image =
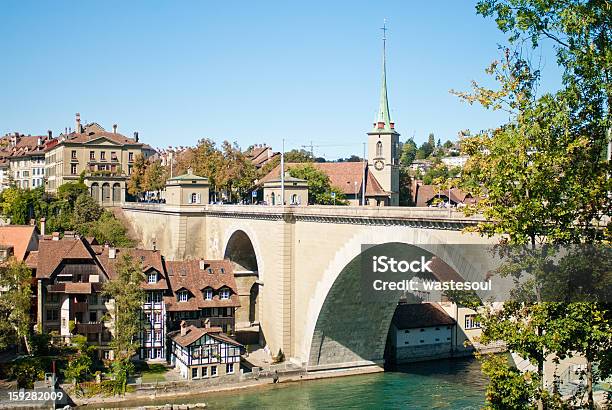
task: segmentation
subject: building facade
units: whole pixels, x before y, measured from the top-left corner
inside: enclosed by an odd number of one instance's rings
[[[2,147],[0,150],[0,184],[3,190],[12,183],[19,188],[28,189],[44,186],[45,176],[45,150],[54,142],[50,131],[46,136],[26,136],[18,133],[8,134],[2,138]]]
[[[104,205],[116,205],[125,201],[126,183],[131,174],[133,165],[137,155],[142,155],[147,158],[156,153],[151,147],[139,141],[138,133],[134,132],[134,138],[129,138],[117,132],[117,125],[113,126],[113,132],[107,132],[97,124],[89,124],[83,127],[80,122],[80,116],[77,112],[75,132],[59,135],[57,144],[46,151],[45,160],[46,190],[50,192],[56,192],[57,188],[67,182],[77,181],[83,175],[85,183],[88,187],[92,196],[100,203]]]

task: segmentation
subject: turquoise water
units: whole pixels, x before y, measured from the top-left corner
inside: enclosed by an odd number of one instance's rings
[[[480,371],[480,365],[475,359],[455,359],[406,365],[395,371],[380,373],[274,385],[270,384],[259,388],[220,393],[211,393],[179,399],[174,403],[190,403],[205,402],[209,409],[249,409],[260,408],[283,409],[324,409],[331,408],[354,409],[395,408],[412,409],[478,409],[483,407],[486,380]],[[154,404],[163,404],[170,401],[166,399]],[[130,403],[130,405],[139,405],[145,403]]]

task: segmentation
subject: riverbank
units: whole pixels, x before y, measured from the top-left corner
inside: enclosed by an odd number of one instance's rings
[[[190,389],[182,390],[174,388],[168,389],[168,384],[160,383],[152,389],[148,385],[145,389],[137,387],[135,391],[128,393],[121,397],[114,396],[110,397],[96,396],[89,398],[73,398],[74,403],[80,408],[88,409],[111,408],[126,408],[125,404],[135,408],[148,405],[145,402],[162,401],[166,398],[170,402],[183,398],[206,393],[217,393],[248,390],[272,384],[289,384],[299,382],[377,373],[384,372],[380,366],[369,366],[356,368],[318,371],[308,373],[304,371],[300,372],[292,371],[285,372],[279,371],[277,375],[272,372],[250,380],[244,380],[222,385],[207,385],[196,382],[190,382]],[[273,382],[276,376],[278,377],[277,383]]]

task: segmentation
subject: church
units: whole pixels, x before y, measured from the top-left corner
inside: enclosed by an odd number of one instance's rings
[[[386,34],[383,39],[382,80],[379,106],[373,127],[368,133],[367,162],[341,162],[309,163],[311,165],[327,174],[332,186],[339,188],[344,194],[350,205],[355,206],[361,205],[372,206],[399,206],[399,161],[400,153],[399,138],[400,134],[395,130],[395,124],[391,118],[390,114],[387,90],[386,71]],[[261,184],[279,179],[281,171],[280,164],[259,181]],[[298,165],[303,165],[298,163],[284,163],[284,172]],[[365,193],[362,192],[365,184]]]

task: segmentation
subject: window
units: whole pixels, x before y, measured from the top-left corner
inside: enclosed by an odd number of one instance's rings
[[[212,289],[208,288],[204,290],[204,296],[205,300],[212,300],[213,296],[213,293]]]
[[[128,161],[131,162],[133,161],[133,152],[129,152],[128,155]]]
[[[156,350],[155,348],[156,353],[156,357],[157,359],[161,359],[162,357],[162,350],[161,348],[157,348]]]
[[[90,160],[95,160],[95,151],[91,151],[90,150],[89,155]]]
[[[47,303],[59,303],[59,296],[61,296],[57,293],[49,293],[47,296]]]
[[[97,322],[97,311],[90,311],[89,314],[89,321],[92,322]]]
[[[192,369],[192,379],[194,379],[198,378],[198,372],[199,368],[195,367],[193,368]]]
[[[229,289],[226,288],[222,288],[220,292],[220,299],[225,300],[229,299],[230,297],[230,293]]]
[[[213,269],[212,268],[208,268],[208,273],[211,274],[213,273]]]
[[[77,171],[77,164],[71,164],[71,173],[72,175],[76,175]]]
[[[155,318],[155,323],[161,323],[162,321],[162,316],[161,312],[156,312],[154,316]]]
[[[155,333],[155,341],[158,342],[162,340],[162,331],[160,330],[156,330]]]
[[[112,151],[111,152],[111,160],[113,161],[117,161],[117,157],[116,152]]]
[[[227,363],[226,368],[226,373],[229,374],[233,374],[234,372],[234,363]]]
[[[204,377],[208,377],[208,368],[206,367],[202,367],[201,370],[201,375],[204,379]]]
[[[148,283],[153,284],[157,282],[157,273],[153,272],[148,275]]]
[[[224,268],[220,268],[220,271],[223,275],[225,273],[225,269]]]
[[[213,377],[217,376],[217,366],[211,366],[211,377]]]
[[[194,193],[192,193],[190,197],[190,201],[189,203],[195,204],[199,204],[200,202],[200,194]]]
[[[473,314],[469,315],[465,315],[465,329],[473,329],[480,328],[481,326],[480,322],[475,319],[477,315]]]
[[[152,319],[152,314],[149,312],[145,314],[146,318],[146,322],[149,322],[150,323]]]
[[[105,156],[105,151],[101,151],[100,154],[100,158],[101,160],[105,160],[106,159]]]
[[[152,333],[149,331],[145,331],[145,341],[147,342],[151,342],[152,340]]]
[[[59,320],[59,310],[57,309],[47,309],[46,314],[46,320],[49,321],[55,321]]]
[[[187,301],[188,299],[188,293],[186,291],[182,291],[178,293],[178,299],[180,302]]]
[[[376,145],[376,155],[377,157],[381,157],[383,154],[383,145],[381,141],[378,141]]]
[[[105,360],[109,360],[110,358],[110,352],[109,350],[105,350],[103,353],[103,356]]]
[[[71,159],[77,159],[77,152],[76,150],[72,150],[71,153]]]

